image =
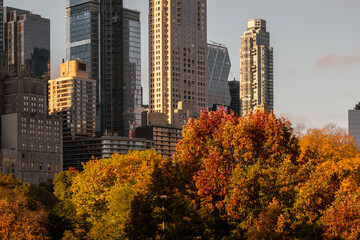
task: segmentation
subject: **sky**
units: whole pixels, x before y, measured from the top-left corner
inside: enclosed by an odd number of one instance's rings
[[[267,21],[267,30],[270,34],[270,44],[274,49],[274,111],[277,116],[284,116],[297,125],[302,125],[308,128],[321,128],[328,124],[334,124],[342,128],[348,129],[348,110],[353,109],[356,103],[360,102],[360,0],[354,0],[261,0],[208,0],[208,42],[212,41],[225,44],[228,48],[232,65],[229,79],[239,79],[239,52],[241,36],[246,29],[247,19],[260,18]],[[5,0],[4,5],[29,10],[51,20],[51,56],[52,78],[58,77],[60,61],[65,57],[65,0]],[[144,90],[144,103],[148,103],[148,0],[124,0],[125,7],[141,11],[142,33],[142,83]]]

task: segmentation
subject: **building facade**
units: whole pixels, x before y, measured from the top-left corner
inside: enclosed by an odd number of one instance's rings
[[[356,105],[353,110],[348,110],[348,118],[349,134],[353,137],[356,142],[358,148],[360,148],[360,103],[356,104]]]
[[[252,110],[261,109],[268,111],[272,111],[274,107],[273,104],[273,49],[270,45],[270,34],[266,30],[266,21],[259,19],[252,19],[247,22],[247,29],[241,38],[240,59],[240,110],[241,116],[247,116]]]
[[[131,135],[136,127],[140,127],[141,125],[142,98],[141,79],[141,33],[140,12],[128,9],[124,9],[124,23],[123,21],[124,28],[123,32],[124,70],[124,82],[125,86],[124,97],[124,135]]]
[[[212,108],[214,104],[230,106],[231,97],[228,82],[228,77],[230,72],[231,64],[227,48],[221,44],[207,44],[207,84],[208,106],[210,108]]]
[[[25,76],[37,77],[49,79],[50,75],[50,20],[42,17],[31,12],[24,10],[8,7],[4,7],[4,17],[6,29],[5,40],[6,49],[8,54],[8,68],[10,72],[20,76],[24,75]]]
[[[5,51],[0,51],[0,80],[4,78],[7,74],[8,70],[7,63],[7,55]]]
[[[3,13],[4,9],[3,4],[3,0],[0,0],[0,52],[1,52],[5,51],[4,36],[4,24],[3,19],[4,15]]]
[[[149,103],[151,112],[167,113],[168,121],[171,125],[174,120],[174,112],[179,102],[190,103],[195,114],[199,115],[201,109],[207,108],[207,74],[206,70],[207,30],[207,0],[201,0],[187,1],[183,0],[149,0],[149,55],[150,99]]]
[[[2,89],[1,128],[1,147],[2,151],[3,163],[10,164],[10,171],[23,181],[35,184],[46,181],[55,177],[55,173],[62,171],[62,129],[61,122],[58,118],[48,117],[47,110],[47,82],[45,79],[22,76],[7,78],[2,81]]]
[[[176,146],[180,139],[182,139],[182,128],[178,128],[167,126],[159,126],[155,125],[151,126],[140,127],[136,129],[135,134],[136,137],[143,138],[150,140],[154,142],[154,149],[163,157],[167,157],[171,158],[176,152]]]
[[[89,67],[88,63],[75,60],[71,60],[61,64],[60,69],[60,77],[49,81],[49,115],[56,116],[62,120],[63,136],[62,134],[63,144],[63,159],[64,169],[68,169],[70,167],[75,167],[72,164],[72,153],[65,151],[71,147],[77,139],[87,139],[95,136],[96,104],[96,80],[89,79]]]
[[[230,91],[231,100],[230,105],[231,110],[237,114],[239,117],[240,115],[240,101],[239,92],[240,82],[234,79],[233,81],[229,81],[228,83]]]
[[[89,78],[99,81],[100,71],[100,61],[99,63],[100,55],[100,3],[96,0],[66,0],[66,57],[68,61],[75,60],[80,60],[89,64]],[[97,88],[98,92],[99,88]]]
[[[92,79],[89,79],[89,69],[87,63],[74,60],[60,64],[60,77],[49,81],[49,115],[61,116],[63,123],[63,140],[64,144],[69,141],[80,138],[94,137],[95,133],[96,103],[96,81]]]
[[[122,136],[118,136],[117,133],[111,133],[105,132],[103,133],[98,133],[95,137],[91,138],[74,140],[71,145],[64,146],[64,152],[66,152],[68,156],[68,161],[66,161],[66,166],[64,166],[64,169],[68,169],[70,167],[74,167],[79,170],[83,169],[82,164],[88,161],[93,158],[101,159],[104,158],[109,158],[112,154],[116,153],[125,154],[129,152],[129,150],[138,150],[143,151],[147,149],[154,149],[153,141],[147,140],[143,138],[131,138]]]
[[[140,46],[141,42],[140,29],[140,12],[127,9],[123,9],[123,0],[67,0],[66,6],[67,10],[66,20],[67,22],[67,60],[73,60],[77,59],[89,63],[89,77],[97,81],[97,131],[102,131],[116,132],[120,135],[127,136],[133,128],[140,125],[141,117],[139,110],[141,106],[141,61]]]

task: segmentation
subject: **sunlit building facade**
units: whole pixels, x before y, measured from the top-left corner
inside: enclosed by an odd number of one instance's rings
[[[79,138],[90,137],[95,135],[96,99],[96,81],[88,78],[88,63],[82,62],[76,60],[72,60],[61,64],[60,69],[60,77],[49,81],[49,115],[54,115],[61,116],[63,120],[63,138],[64,142]]]
[[[207,108],[207,74],[206,70],[207,30],[207,0],[201,0],[187,1],[183,0],[149,0],[149,48],[150,104],[150,112],[167,113],[168,121],[171,125],[175,118],[174,113],[177,108],[179,102],[188,103],[192,105],[192,111],[199,116],[201,109]]]
[[[95,136],[96,104],[96,81],[92,79],[89,79],[89,72],[88,63],[75,60],[71,60],[61,64],[60,69],[60,77],[49,81],[49,115],[55,116],[60,118],[62,122],[63,133],[62,137],[63,141],[63,157],[64,169],[68,169],[70,167],[76,167],[82,163],[73,164],[72,156],[68,149],[72,147],[75,141],[81,139],[88,139]]]
[[[270,34],[266,30],[266,21],[259,19],[252,19],[247,22],[247,29],[241,38],[240,59],[240,110],[241,116],[247,116],[252,110],[261,109],[268,111],[272,111],[274,107],[273,104],[273,49],[270,45]]]

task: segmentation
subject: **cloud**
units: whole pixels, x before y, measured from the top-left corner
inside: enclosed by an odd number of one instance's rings
[[[360,64],[360,52],[357,53],[353,55],[348,55],[332,54],[328,54],[323,57],[319,59],[315,62],[315,67],[321,69],[329,68],[334,67],[346,67],[358,64]]]

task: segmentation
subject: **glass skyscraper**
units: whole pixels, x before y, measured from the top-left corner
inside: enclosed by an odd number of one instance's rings
[[[218,44],[207,44],[207,77],[208,101],[208,107],[212,108],[214,104],[220,105],[224,105],[229,106],[231,99],[229,87],[228,82],[228,78],[231,66],[228,50],[224,45]]]
[[[5,51],[4,38],[4,33],[3,12],[3,0],[0,0],[0,52]]]
[[[141,106],[141,75],[140,38],[140,27],[139,12],[123,9],[123,0],[67,0],[66,4],[67,10],[66,18],[67,24],[67,41],[66,52],[68,60],[80,60],[89,63],[89,77],[97,81],[97,131],[103,131],[114,132],[121,136],[128,135],[131,128],[141,125],[140,114],[138,111]]]
[[[19,75],[24,75],[44,78],[49,79],[50,75],[50,20],[25,10],[18,9],[9,7],[5,7],[4,9],[6,29],[7,31],[5,35],[6,46],[8,54],[8,67],[10,72]]]
[[[140,12],[128,9],[124,9],[124,19],[123,24],[124,28],[123,32],[124,60],[124,81],[125,85],[124,106],[124,113],[125,133],[134,133],[134,129],[141,126],[141,114],[140,110],[142,105],[141,82],[141,35]]]
[[[100,71],[99,64],[100,54],[100,4],[98,0],[66,0],[66,56],[67,60],[80,60],[89,64],[89,78],[99,81]],[[98,87],[97,91],[99,91]]]

